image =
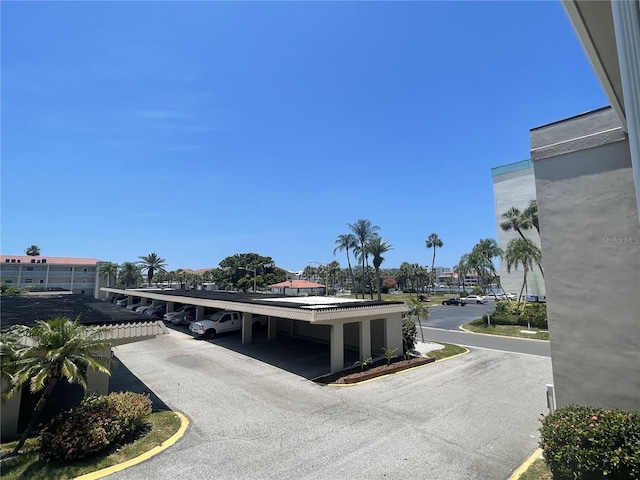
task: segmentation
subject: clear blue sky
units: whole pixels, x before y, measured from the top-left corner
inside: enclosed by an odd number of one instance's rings
[[[333,255],[335,238],[361,217],[371,220],[394,247],[382,267],[397,267],[404,261],[431,264],[424,240],[434,231],[445,241],[435,263],[450,267],[481,238],[497,237],[491,167],[529,158],[529,129],[609,104],[559,2],[280,2],[1,2],[2,254],[21,254],[28,245],[39,244],[43,255],[89,257],[121,263],[155,252],[167,260],[170,269],[214,267],[228,254],[253,252],[272,257],[281,268],[300,270],[313,261],[324,263],[336,259],[346,266],[344,254]]]

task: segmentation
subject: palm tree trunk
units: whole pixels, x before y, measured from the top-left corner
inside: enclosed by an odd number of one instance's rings
[[[14,449],[11,453],[11,456],[15,456],[23,446],[25,442],[30,435],[46,404],[58,380],[55,376],[48,381],[48,382],[41,397],[33,410],[31,419],[28,425]]]
[[[367,275],[369,282],[370,295],[370,299],[373,300],[373,286],[371,278],[369,274],[370,272],[369,273],[368,255],[366,258],[367,267],[367,271],[368,275]]]
[[[430,284],[429,289],[427,293],[427,298],[428,300],[432,289],[435,282],[434,268],[435,264],[436,248],[434,245],[433,251],[432,264],[431,269]]]
[[[362,299],[366,298],[365,297],[366,288],[365,267],[364,244],[363,243],[362,248],[362,254],[361,252],[362,258]]]
[[[356,299],[357,297],[357,292],[355,278],[350,260],[348,248],[346,252],[347,253],[347,257],[349,270],[351,278],[352,284],[352,286],[356,294]]]
[[[381,295],[381,281],[379,272],[379,268],[376,268],[375,271],[376,271],[377,291],[377,300],[380,301],[382,300]]]

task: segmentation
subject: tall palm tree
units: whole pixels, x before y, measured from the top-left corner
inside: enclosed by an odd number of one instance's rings
[[[382,255],[394,247],[386,240],[384,240],[378,235],[373,235],[367,245],[368,253],[372,255],[373,259],[373,264],[375,271],[377,290],[377,297],[378,301],[382,301],[381,294],[381,289],[380,266],[384,260]]]
[[[499,224],[503,231],[509,231],[513,230],[517,232],[523,240],[525,237],[521,230],[528,230],[532,226],[530,220],[523,216],[522,212],[516,207],[512,207],[500,216],[506,220]]]
[[[162,273],[166,272],[166,260],[159,257],[156,253],[152,253],[146,256],[139,256],[140,261],[138,263],[141,267],[143,272],[146,271],[147,275],[147,285],[150,286],[153,277],[156,272]]]
[[[433,285],[433,283],[435,280],[435,274],[434,270],[436,253],[436,249],[443,247],[443,242],[436,233],[430,234],[425,243],[427,249],[433,248],[433,252],[431,270],[431,278],[432,282],[429,289],[427,293],[427,297],[428,297]]]
[[[464,254],[459,261],[459,263],[455,266],[453,270],[458,276],[458,280],[459,292],[460,290],[460,286],[465,287],[465,281],[466,277],[472,269],[470,265],[469,254]]]
[[[362,289],[363,299],[365,298],[366,284],[365,264],[368,263],[368,258],[366,246],[373,234],[377,232],[380,228],[379,226],[372,225],[370,221],[366,219],[358,219],[358,221],[353,224],[347,224],[356,238],[358,243],[357,250],[362,262]]]
[[[118,270],[118,265],[112,262],[104,262],[98,267],[98,271],[101,275],[105,275],[107,279],[107,288],[111,288],[111,277],[115,278],[114,279],[114,283],[115,285],[115,280],[117,276]]]
[[[418,322],[420,328],[422,343],[426,342],[425,341],[421,323],[421,318],[427,319],[429,314],[428,307],[417,299],[410,299],[408,303],[409,311],[409,316],[417,316]]]
[[[498,278],[493,259],[498,257],[502,259],[503,253],[495,239],[488,238],[486,239],[481,239],[473,248],[469,258],[470,263],[478,273],[478,275],[483,281],[486,287],[495,294],[490,285],[492,280]]]
[[[540,234],[538,216],[537,202],[536,199],[531,199],[527,207],[523,212],[523,217],[527,219],[531,223],[538,233],[538,235]]]
[[[141,282],[142,278],[141,276],[140,267],[134,263],[130,262],[125,262],[120,266],[118,282],[126,287],[138,286]]]
[[[341,269],[339,262],[335,261],[329,262],[326,266],[327,277],[328,279],[328,284],[331,286],[332,290],[337,283],[337,278]]]
[[[109,375],[110,356],[101,356],[110,346],[109,342],[102,340],[105,330],[81,325],[64,317],[60,317],[45,321],[38,321],[36,325],[29,330],[33,345],[19,350],[15,364],[17,368],[11,379],[10,386],[4,397],[8,399],[28,384],[32,393],[43,392],[34,409],[29,424],[11,454],[17,454],[32,431],[58,381],[65,379],[69,382],[80,384],[86,392],[88,370],[92,369]]]
[[[32,245],[25,249],[25,254],[28,256],[40,256],[40,248],[36,245]]]
[[[522,297],[523,292],[525,292],[525,305],[526,307],[527,279],[528,272],[532,270],[534,263],[538,263],[541,259],[541,253],[539,248],[529,240],[523,239],[513,239],[508,243],[505,257],[507,272],[511,273],[511,269],[517,270],[518,266],[522,264],[523,270],[523,282],[519,297],[519,302]]]
[[[335,256],[337,251],[345,250],[347,258],[349,271],[353,288],[355,294],[356,290],[356,284],[353,270],[350,262],[350,258],[349,251],[354,251],[358,244],[357,239],[352,233],[338,235],[338,236],[335,242],[336,246],[333,252]],[[357,292],[356,297],[357,299]]]

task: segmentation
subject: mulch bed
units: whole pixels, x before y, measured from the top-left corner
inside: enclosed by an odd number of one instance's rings
[[[404,370],[418,366],[434,362],[435,358],[423,357],[412,357],[408,359],[401,357],[397,357],[388,365],[386,359],[381,359],[376,361],[372,364],[365,366],[363,370],[359,366],[355,366],[349,369],[319,377],[313,380],[317,383],[324,384],[350,384],[355,383]]]

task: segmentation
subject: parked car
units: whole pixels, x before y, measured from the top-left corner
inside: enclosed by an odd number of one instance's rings
[[[460,298],[461,299],[455,298],[449,298],[449,299],[442,301],[442,305],[455,305],[464,306],[466,305],[466,301],[464,299]]]
[[[488,301],[487,297],[483,296],[475,295],[468,295],[468,296],[464,298],[467,303],[484,304],[488,303]]]
[[[118,300],[114,303],[118,306],[126,307],[128,302],[128,298],[126,296],[125,298]]]
[[[166,304],[161,305],[153,306],[145,309],[142,313],[148,316],[153,316],[157,317],[162,318],[163,316],[166,312]]]
[[[184,323],[188,323],[195,318],[195,314],[196,308],[195,306],[186,305],[175,311],[164,314],[163,319],[177,325]]]
[[[136,303],[127,304],[125,308],[128,310],[132,310],[132,311],[137,308],[141,306],[141,303],[139,302],[134,302]]]
[[[205,317],[197,322],[192,322],[189,327],[190,331],[197,337],[212,338],[221,333],[235,331],[240,331],[242,327],[242,313],[235,311],[221,311]],[[267,325],[267,316],[254,316],[252,327],[256,329],[263,327]]]

